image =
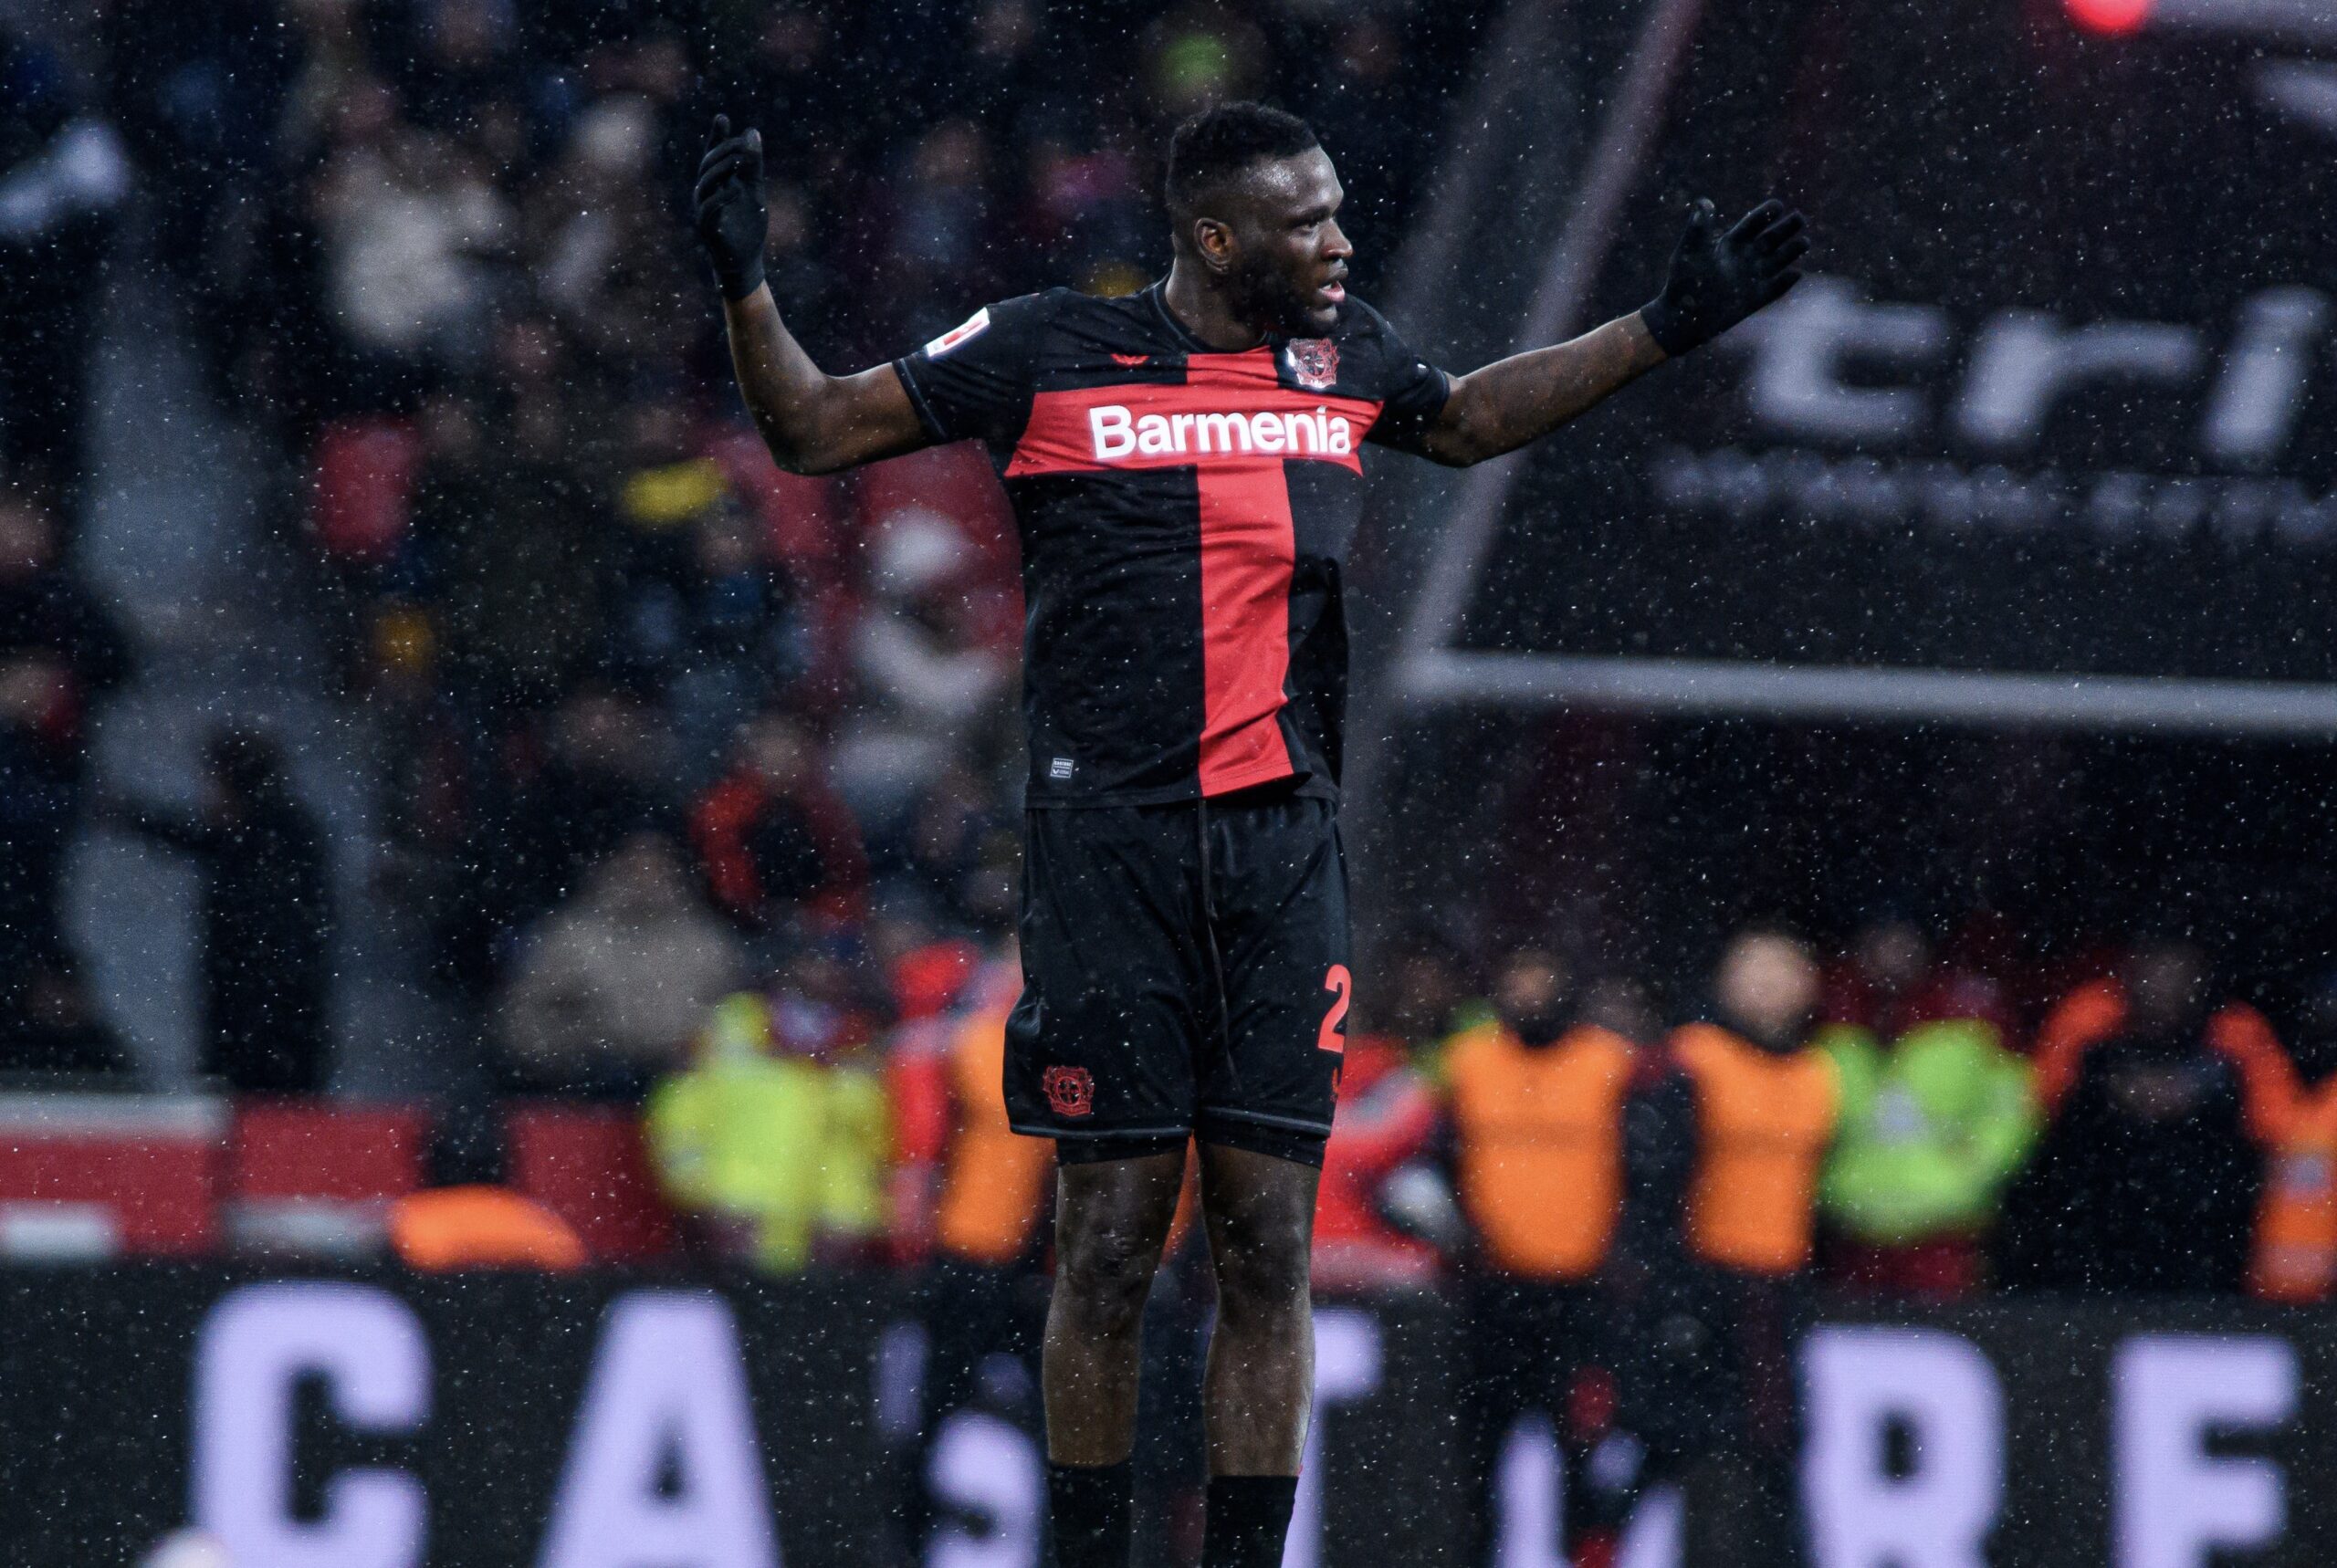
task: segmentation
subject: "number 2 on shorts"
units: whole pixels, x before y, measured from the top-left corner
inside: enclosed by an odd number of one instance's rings
[[[1344,965],[1332,965],[1326,973],[1323,989],[1335,994],[1335,998],[1323,1019],[1318,1035],[1317,1049],[1344,1056],[1344,1025],[1349,1009],[1352,983],[1349,968]]]

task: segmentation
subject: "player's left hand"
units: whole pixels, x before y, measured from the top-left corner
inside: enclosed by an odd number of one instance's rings
[[[1810,248],[1804,216],[1774,198],[1757,206],[1724,232],[1719,225],[1714,203],[1703,198],[1696,203],[1671,264],[1670,273],[1661,294],[1641,310],[1642,320],[1667,357],[1677,357],[1719,335],[1781,296],[1802,277],[1796,264]]]

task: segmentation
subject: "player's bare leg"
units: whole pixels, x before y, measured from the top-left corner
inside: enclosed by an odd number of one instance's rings
[[[1057,1261],[1043,1346],[1043,1380],[1050,1466],[1050,1495],[1057,1568],[1127,1568],[1131,1546],[1132,1452],[1137,1408],[1140,1329],[1144,1309],[1176,1209],[1185,1166],[1182,1147],[1137,1158],[1062,1166],[1058,1174]]]
[[[1313,1166],[1253,1152],[1204,1144],[1200,1147],[1201,1202],[1218,1289],[1218,1306],[1204,1385],[1204,1411],[1210,1477],[1204,1568],[1271,1568],[1281,1560],[1309,1421],[1314,1379],[1314,1346],[1309,1281],[1312,1228],[1320,1172]]]

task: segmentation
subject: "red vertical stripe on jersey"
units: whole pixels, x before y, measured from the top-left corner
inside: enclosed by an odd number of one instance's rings
[[[1204,717],[1198,761],[1201,793],[1209,797],[1289,776],[1295,771],[1278,722],[1289,664],[1289,603],[1295,549],[1288,488],[1279,458],[1201,466],[1198,472],[1200,534],[1200,573],[1203,613]]]
[[[1199,497],[1204,700],[1198,776],[1202,795],[1211,796],[1292,776],[1296,770],[1280,726],[1289,664],[1289,604],[1296,546],[1284,462],[1322,460],[1360,473],[1360,444],[1382,406],[1377,402],[1282,386],[1272,350],[1263,348],[1234,353],[1198,353],[1188,357],[1183,382],[1131,381],[1038,392],[1004,475],[1010,480],[1038,475],[1191,467]],[[1251,420],[1262,415],[1310,415],[1326,434],[1333,422],[1344,422],[1345,451],[1315,443],[1266,449],[1255,429],[1228,429],[1222,419]],[[1177,422],[1169,444],[1138,444],[1139,422],[1155,415]]]

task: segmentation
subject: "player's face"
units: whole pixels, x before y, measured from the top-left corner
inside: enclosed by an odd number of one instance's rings
[[[1237,246],[1230,279],[1241,314],[1286,336],[1319,336],[1331,331],[1345,297],[1344,283],[1352,250],[1335,218],[1344,194],[1328,155],[1318,149],[1295,156],[1257,163],[1244,179],[1242,210],[1232,226]]]

